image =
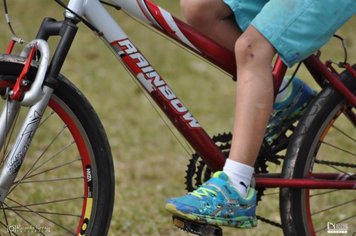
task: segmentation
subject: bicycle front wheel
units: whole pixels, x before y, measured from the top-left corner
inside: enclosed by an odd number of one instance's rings
[[[283,168],[283,178],[308,178],[328,180],[336,180],[342,182],[355,183],[356,163],[356,108],[349,105],[342,96],[331,87],[328,87],[321,92],[303,117],[293,135],[286,157]],[[354,232],[356,228],[356,210],[355,206],[356,200],[356,189],[286,189],[282,189],[280,194],[282,223],[285,235],[325,235],[329,233]],[[348,72],[344,72],[341,77],[347,86],[356,95],[356,81]]]
[[[38,129],[28,150],[16,179],[3,203],[0,203],[0,235],[28,235],[32,234],[41,235],[107,235],[112,212],[114,195],[114,174],[110,148],[103,128],[95,112],[83,95],[64,77],[60,76],[58,86],[55,90],[43,115]],[[7,55],[0,55],[0,93],[4,94],[11,89],[23,66],[24,59]],[[9,133],[0,154],[1,158],[1,168],[9,152],[28,109],[21,108]],[[9,100],[3,96],[0,104],[3,108]],[[27,79],[31,80],[36,68],[32,67]]]

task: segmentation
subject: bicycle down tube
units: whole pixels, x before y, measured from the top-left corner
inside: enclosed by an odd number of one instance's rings
[[[99,1],[87,1],[83,8],[84,10],[83,15],[98,29],[102,32],[105,40],[134,76],[141,86],[143,86],[148,93],[167,116],[178,130],[187,140],[194,149],[203,157],[208,165],[214,170],[222,169],[225,159],[224,155],[201,126],[197,119],[193,116],[187,108],[175,94],[162,77],[153,67],[134,44],[112,18]],[[128,1],[129,4],[139,4],[135,6],[139,9],[142,3],[138,3],[134,1]],[[75,10],[76,5],[71,3],[76,3],[71,1],[68,6],[71,9]],[[186,39],[182,39],[185,43],[190,45],[190,47],[195,47]],[[177,26],[175,33],[179,30]],[[121,6],[120,1],[117,5]],[[141,17],[137,13],[136,16]],[[183,33],[179,33],[182,37]],[[210,40],[210,44],[214,44]],[[144,13],[149,15],[149,12]],[[220,53],[220,50],[215,51]]]

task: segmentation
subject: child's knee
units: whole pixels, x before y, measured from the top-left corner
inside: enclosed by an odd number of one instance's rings
[[[242,36],[236,41],[235,45],[235,49],[234,47],[236,60],[237,65],[242,65],[249,62],[249,61],[253,61],[253,60],[258,52],[255,48],[255,44],[251,38],[243,36]]]
[[[240,67],[249,63],[260,65],[264,64],[270,66],[273,58],[276,52],[271,43],[264,38],[256,29],[251,30],[251,29],[244,32],[238,40],[236,41],[234,51],[235,49],[236,64]]]

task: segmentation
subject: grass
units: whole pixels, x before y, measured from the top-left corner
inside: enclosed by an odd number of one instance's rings
[[[190,156],[188,147],[176,132],[172,133],[166,126],[166,120],[152,108],[144,93],[138,88],[127,73],[118,63],[114,56],[109,56],[109,50],[98,40],[96,36],[82,25],[66,61],[62,73],[72,80],[86,95],[98,113],[106,130],[112,149],[116,174],[116,186],[115,207],[109,235],[176,235],[187,235],[172,226],[170,216],[164,209],[164,202],[169,197],[184,194],[184,177],[187,163]],[[231,130],[234,100],[234,84],[227,75],[150,31],[126,16],[124,13],[112,11],[124,29],[152,64],[161,74],[211,135]],[[31,39],[35,34],[38,26],[44,16],[51,16],[60,20],[63,12],[54,2],[46,0],[26,1],[10,1],[9,7],[15,30],[26,39]],[[349,60],[355,63],[356,55],[355,26],[356,20],[354,19],[339,31],[348,40]],[[225,235],[234,235],[238,233],[242,235],[280,235],[281,232],[261,223],[258,228],[251,231],[239,231],[226,229]],[[339,42],[333,40],[323,50],[323,58],[333,58],[337,61],[343,60]],[[271,201],[266,202],[258,209],[264,213],[270,213],[271,218],[278,220],[278,195],[271,195]],[[10,35],[2,17],[0,24],[0,50],[4,51]],[[180,17],[178,1],[156,0],[156,2]],[[300,76],[310,81],[303,69]],[[176,136],[183,143],[183,147],[176,141]]]

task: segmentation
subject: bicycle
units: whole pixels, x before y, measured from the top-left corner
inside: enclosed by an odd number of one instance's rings
[[[228,153],[231,134],[225,133],[210,137],[188,109],[105,9],[104,4],[126,12],[136,17],[195,53],[203,57],[231,75],[235,74],[234,54],[218,45],[149,0],[115,0],[111,3],[93,0],[70,0],[68,6],[57,0],[66,9],[64,20],[60,21],[50,18],[45,18],[35,39],[26,45],[20,55],[10,54],[17,39],[12,40],[5,54],[0,55],[0,89],[3,100],[0,121],[2,156],[0,178],[0,200],[3,217],[0,221],[3,232],[12,235],[21,232],[35,232],[43,235],[47,234],[104,235],[108,232],[114,201],[114,171],[109,143],[102,125],[94,110],[82,93],[60,73],[64,61],[76,34],[79,22],[83,22],[103,39],[172,122],[196,152],[188,164],[187,179],[187,191],[192,190],[210,177],[212,172],[221,169]],[[356,67],[344,62],[338,65],[345,70],[340,75],[330,62],[322,63],[317,52],[305,60],[304,64],[321,87],[320,91],[296,126],[291,124],[290,130],[271,144],[263,143],[256,167],[256,188],[260,191],[259,200],[263,197],[264,188],[280,188],[280,206],[281,224],[259,216],[260,220],[283,228],[284,235],[313,235],[325,232],[328,228],[320,222],[320,214],[325,216],[324,211],[314,210],[315,201],[328,201],[331,209],[344,206],[343,211],[350,214],[346,218],[352,219],[354,210],[349,206],[356,200],[351,198],[356,185],[354,169],[356,165],[347,157],[355,156],[352,133],[356,122],[355,108],[356,102]],[[204,235],[222,234],[220,228],[186,222],[175,218],[175,223],[186,230]],[[277,58],[273,72],[277,92],[287,69],[281,60]],[[51,58],[47,41],[54,36],[61,37]],[[268,173],[268,163],[282,163],[282,173]],[[51,191],[43,192],[38,185],[48,182],[52,185]],[[328,157],[329,152],[343,151],[343,156]],[[339,224],[342,219],[338,215],[331,221],[332,225]],[[44,227],[41,222],[45,222],[56,228]]]

